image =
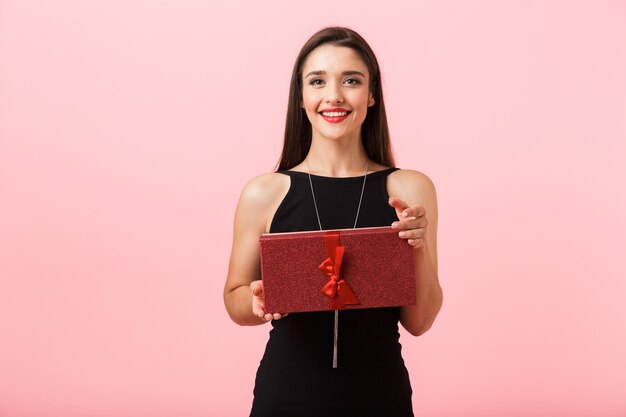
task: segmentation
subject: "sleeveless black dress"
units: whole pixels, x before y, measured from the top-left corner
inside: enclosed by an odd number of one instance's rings
[[[399,417],[413,416],[411,399],[412,393],[409,376],[402,357],[398,331],[399,307],[339,310],[338,367],[332,368],[334,321],[334,311],[293,313],[279,320],[273,320],[265,351],[256,374],[253,403],[250,417],[372,416]],[[321,223],[324,229],[353,228],[364,176],[339,178],[311,175]],[[269,233],[320,230],[307,173],[292,171],[277,171],[290,177],[291,184],[288,192],[276,211]],[[394,208],[389,206],[386,185],[387,175],[400,168],[388,168],[367,175],[363,198],[356,227],[388,226],[397,219]]]

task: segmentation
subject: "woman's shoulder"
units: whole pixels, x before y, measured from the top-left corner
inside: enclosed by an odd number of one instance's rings
[[[257,175],[248,180],[242,190],[240,199],[246,203],[246,206],[258,210],[263,210],[272,207],[279,196],[285,194],[288,190],[290,186],[290,178],[286,175],[276,172],[270,172]]]
[[[389,174],[388,179],[388,188],[390,195],[413,195],[432,196],[436,193],[434,183],[428,175],[421,171],[410,169],[398,169]]]
[[[245,185],[241,193],[240,200],[237,211],[240,216],[254,219],[254,223],[251,227],[263,233],[267,233],[269,229],[269,222],[281,201],[288,192],[291,184],[289,176],[276,172],[271,172],[258,175],[250,179]]]
[[[400,181],[414,182],[418,182],[433,183],[429,176],[423,172],[417,170],[409,169],[403,169],[399,168],[393,172],[388,176],[396,178]]]

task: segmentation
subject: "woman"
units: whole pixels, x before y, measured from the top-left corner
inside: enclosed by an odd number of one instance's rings
[[[411,335],[419,336],[430,328],[441,307],[442,291],[438,282],[436,245],[437,207],[434,184],[426,175],[417,171],[395,168],[391,150],[378,63],[371,48],[359,34],[347,28],[327,27],[314,34],[303,47],[295,63],[291,80],[284,145],[278,171],[254,177],[244,186],[235,214],[233,244],[224,296],[226,308],[232,320],[241,325],[258,325],[271,321],[273,328],[256,376],[251,416],[413,416],[411,400],[412,390],[399,343],[398,320]],[[417,304],[409,306],[342,310],[339,316],[339,367],[331,366],[335,313],[331,311],[286,314],[265,310],[260,265],[259,236],[266,233],[390,225],[398,229],[399,236],[415,249]]]

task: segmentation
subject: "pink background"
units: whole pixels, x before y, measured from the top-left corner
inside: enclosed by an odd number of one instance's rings
[[[230,321],[221,300],[231,246],[234,209],[242,186],[253,176],[273,170],[281,149],[290,72],[298,50],[310,35],[327,24],[354,27],[370,42],[380,61],[397,166],[423,171],[437,184],[439,204],[439,269],[445,304],[432,330],[417,339],[402,331],[401,342],[413,385],[415,414],[425,417],[568,416],[618,417],[626,415],[626,148],[626,1],[561,1],[313,2],[107,1],[0,1],[0,417],[245,416],[250,410],[254,377],[271,326],[239,327]]]

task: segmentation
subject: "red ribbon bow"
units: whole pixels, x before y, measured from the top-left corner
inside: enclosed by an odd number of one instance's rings
[[[344,279],[340,278],[340,273],[342,258],[346,247],[339,245],[339,231],[336,232],[329,232],[325,234],[325,244],[328,257],[320,264],[319,269],[323,271],[329,278],[328,282],[322,287],[322,292],[330,298],[330,304],[332,309],[342,309],[349,304],[358,304],[360,303]]]

